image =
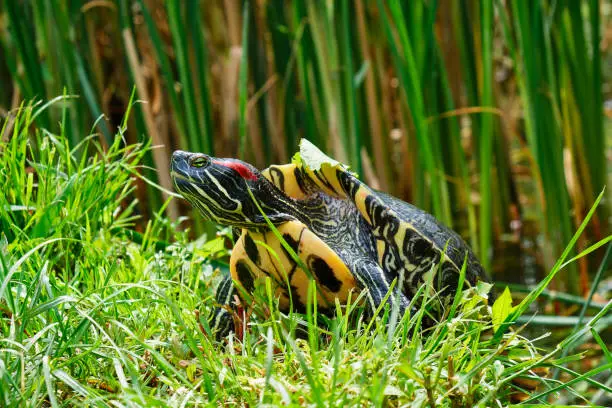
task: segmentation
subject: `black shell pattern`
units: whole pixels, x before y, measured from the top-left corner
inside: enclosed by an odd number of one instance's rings
[[[375,192],[376,196],[382,200],[387,206],[398,214],[399,218],[408,222],[414,226],[418,231],[429,239],[439,248],[446,249],[446,254],[455,265],[462,267],[466,253],[467,257],[466,279],[471,282],[475,282],[479,279],[489,281],[489,277],[469,246],[465,242],[457,233],[444,225],[430,214],[408,203],[381,192]]]
[[[347,194],[356,204],[359,189],[365,186],[367,193],[365,199],[365,211],[372,222],[371,233],[376,240],[382,240],[385,244],[380,265],[385,272],[387,280],[393,280],[404,270],[408,295],[412,295],[423,282],[424,274],[431,270],[432,266],[438,265],[439,269],[434,282],[436,287],[444,289],[443,295],[452,295],[456,289],[460,270],[467,255],[466,281],[473,286],[478,280],[490,281],[488,276],[470,248],[458,234],[445,226],[430,214],[410,204],[384,193],[372,190],[349,173],[338,169],[337,175]],[[396,240],[398,231],[405,230],[401,245]],[[443,251],[446,257],[441,257]],[[494,293],[489,297],[494,298]]]

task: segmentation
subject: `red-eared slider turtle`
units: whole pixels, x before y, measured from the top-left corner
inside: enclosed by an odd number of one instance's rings
[[[316,280],[319,309],[338,301],[346,302],[350,292],[367,289],[368,306],[374,309],[382,303],[393,281],[403,277],[403,288],[397,287],[389,302],[399,301],[400,312],[404,311],[419,287],[433,274],[432,280],[438,289],[450,295],[456,290],[460,269],[466,259],[466,283],[473,285],[479,280],[487,280],[485,272],[466,243],[454,232],[444,226],[431,215],[401,200],[369,188],[343,165],[326,156],[310,143],[303,139],[300,153],[292,164],[272,166],[261,172],[249,164],[235,159],[214,158],[200,153],[173,152],[171,173],[176,190],[208,219],[238,229],[238,237],[229,262],[231,274],[220,285],[217,291],[217,302],[227,305],[233,303],[234,281],[239,282],[246,291],[253,291],[260,278],[271,277],[281,310],[288,310],[291,301],[294,310],[303,310],[307,302],[308,284],[310,276]],[[310,271],[302,270],[268,226],[266,216]],[[223,332],[233,324],[224,309],[219,309],[212,325]]]

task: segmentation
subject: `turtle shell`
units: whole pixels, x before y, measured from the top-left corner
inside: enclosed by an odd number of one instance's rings
[[[426,280],[432,279],[435,288],[448,296],[456,291],[461,268],[466,262],[466,281],[473,286],[479,280],[489,280],[486,273],[469,247],[459,235],[445,226],[428,213],[410,204],[389,195],[374,190],[361,181],[342,164],[329,159],[329,164],[324,163],[313,167],[303,160],[299,160],[292,167],[284,166],[271,167],[268,172],[269,178],[277,187],[295,197],[303,199],[309,195],[328,195],[332,201],[349,202],[369,228],[361,229],[374,244],[374,256],[388,283],[402,276],[404,285],[403,292],[410,298]],[[303,140],[311,151],[317,148]],[[320,150],[319,156],[326,157]]]
[[[396,276],[403,274],[409,294],[414,294],[425,281],[432,279],[435,287],[446,295],[452,295],[457,287],[461,267],[466,263],[466,281],[473,286],[479,280],[489,280],[484,270],[469,247],[459,235],[445,226],[430,214],[408,203],[386,194],[374,191],[350,174],[339,171],[337,176],[346,192],[348,199],[352,200],[372,229],[372,234],[375,239],[379,264],[388,274]]]

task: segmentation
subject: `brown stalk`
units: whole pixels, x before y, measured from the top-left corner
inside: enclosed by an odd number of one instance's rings
[[[238,144],[238,140],[236,136],[238,132],[238,84],[239,70],[242,51],[241,46],[232,46],[229,53],[229,57],[225,63],[223,63],[224,67],[221,81],[222,83],[222,94],[221,98],[223,99],[221,113],[224,144],[223,153],[227,155],[236,155]]]
[[[368,185],[372,188],[376,190],[380,190],[381,189],[380,185],[380,181],[375,172],[373,164],[366,150],[365,146],[362,146],[360,150],[360,154],[362,162],[363,174],[364,179]]]
[[[158,176],[160,184],[163,188],[169,191],[173,190],[172,183],[169,172],[169,155],[168,146],[170,146],[169,141],[162,138],[155,124],[150,103],[143,103],[142,108],[145,125],[148,133],[151,137],[154,146],[159,146],[152,150],[153,158],[155,166],[158,170]],[[124,29],[122,33],[124,40],[129,64],[134,76],[137,91],[140,99],[149,102],[149,97],[148,92],[142,72],[132,34],[128,29]],[[178,218],[179,213],[176,200],[171,200],[168,206],[168,216],[174,220]],[[165,201],[168,199],[168,193],[162,190],[162,195]]]
[[[367,104],[370,107],[367,110],[371,135],[371,139],[374,156],[374,166],[378,175],[378,180],[380,187],[383,191],[388,191],[388,184],[389,176],[385,158],[384,139],[379,113],[374,78],[372,58],[368,44],[370,44],[367,37],[368,29],[366,25],[364,14],[363,0],[357,0],[357,6],[356,11],[359,42],[363,59],[370,62],[370,68],[365,77],[365,85]]]
[[[0,131],[4,125],[4,132],[2,136],[2,141],[7,143],[12,131],[15,120],[15,115],[11,112],[13,112],[19,108],[20,104],[21,94],[20,89],[15,82],[13,85],[14,92],[12,97],[10,111],[6,113],[5,119],[7,124],[0,126]]]
[[[241,43],[241,26],[240,22],[241,8],[238,0],[224,0],[225,9],[226,15],[226,19],[228,26],[228,33],[230,40],[230,44],[233,46],[239,46]]]

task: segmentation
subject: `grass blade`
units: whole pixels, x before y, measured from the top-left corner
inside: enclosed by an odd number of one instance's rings
[[[248,89],[247,85],[248,79],[248,63],[249,11],[249,2],[247,1],[244,7],[243,12],[242,43],[238,86],[239,90],[239,158],[245,158],[245,150],[248,136],[247,131],[248,112],[247,108],[248,96]]]

